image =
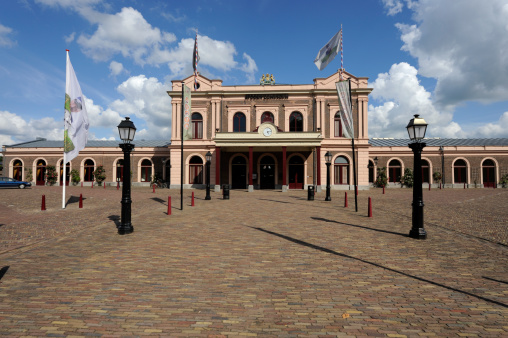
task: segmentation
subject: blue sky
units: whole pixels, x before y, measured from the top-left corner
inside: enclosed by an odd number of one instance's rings
[[[84,94],[90,121],[89,139],[118,139],[116,126],[124,116],[130,116],[138,128],[137,139],[170,139],[171,105],[166,91],[171,89],[171,81],[192,75],[192,51],[195,28],[199,31],[200,73],[210,78],[221,78],[224,85],[257,84],[262,74],[273,73],[277,83],[297,84],[310,83],[317,77],[328,77],[340,67],[340,59],[336,58],[322,72],[312,63],[320,48],[343,26],[345,69],[356,76],[367,77],[373,90],[369,100],[369,132],[371,137],[407,137],[405,126],[413,114],[421,114],[429,124],[428,137],[508,137],[508,0],[485,0],[480,7],[478,0],[412,0],[322,1],[318,4],[310,1],[235,1],[47,0],[11,0],[0,2],[0,144],[11,144],[39,138],[62,139],[66,49],[70,49],[70,58]]]

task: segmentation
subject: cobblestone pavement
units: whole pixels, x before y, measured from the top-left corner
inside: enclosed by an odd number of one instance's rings
[[[399,337],[508,336],[508,189],[453,189],[424,191],[426,240],[410,240],[412,189],[396,189],[359,191],[357,213],[354,209],[354,193],[348,190],[349,208],[344,208],[344,191],[332,191],[332,202],[324,202],[324,192],[316,194],[316,201],[307,201],[307,192],[254,191],[231,191],[231,200],[222,200],[220,194],[212,192],[212,201],[204,201],[205,191],[195,190],[195,206],[191,207],[190,190],[184,190],[184,209],[180,210],[179,190],[133,188],[132,219],[134,233],[122,236],[117,234],[116,225],[119,221],[121,192],[114,187],[68,187],[67,192],[68,208],[61,209],[61,187],[35,187],[26,190],[9,189],[0,191],[0,334],[11,336],[140,336],[233,337],[241,336],[284,337],[380,336]],[[367,197],[373,197],[373,218],[367,217]],[[42,194],[46,197],[46,211],[40,211]],[[166,215],[169,195],[172,199],[171,215]],[[83,197],[84,209],[77,208],[80,193]]]

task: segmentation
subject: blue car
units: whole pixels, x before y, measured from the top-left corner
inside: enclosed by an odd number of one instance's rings
[[[26,187],[31,187],[31,183],[29,182],[15,180],[15,179],[7,177],[0,177],[0,188],[9,188],[13,187],[23,189]]]

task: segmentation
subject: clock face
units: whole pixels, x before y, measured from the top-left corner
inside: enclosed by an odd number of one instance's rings
[[[263,135],[268,137],[269,136],[272,134],[272,130],[268,127],[263,130]]]

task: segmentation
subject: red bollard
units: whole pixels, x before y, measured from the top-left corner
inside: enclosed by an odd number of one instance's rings
[[[464,183],[464,189],[466,189],[466,183]]]
[[[430,192],[431,188],[431,184],[429,183],[428,191],[429,190]]]
[[[91,184],[92,182],[91,187],[92,189],[94,185],[92,180]]]
[[[383,194],[385,194],[385,186],[383,186]]]
[[[167,214],[170,215],[171,215],[171,198],[172,197],[168,196],[168,205]]]
[[[81,187],[83,187],[83,182],[81,182]]]
[[[371,197],[369,197],[368,200],[368,217],[371,217],[369,218],[373,217],[372,212],[372,206]]]
[[[194,192],[192,192],[191,206],[192,206],[196,205],[194,203]]]
[[[153,193],[155,193],[155,187],[156,185],[154,183],[153,188]]]
[[[442,184],[440,183],[439,189],[441,190],[442,188]]]
[[[41,211],[45,211],[46,210],[45,195],[42,195]]]
[[[345,192],[345,196],[344,207],[347,208],[348,207],[348,203],[347,192]]]
[[[117,182],[117,190],[119,190],[119,182]]]
[[[80,194],[79,203],[79,208],[83,208],[83,203],[82,194]]]
[[[106,183],[104,182],[103,181],[104,189],[106,189]]]

